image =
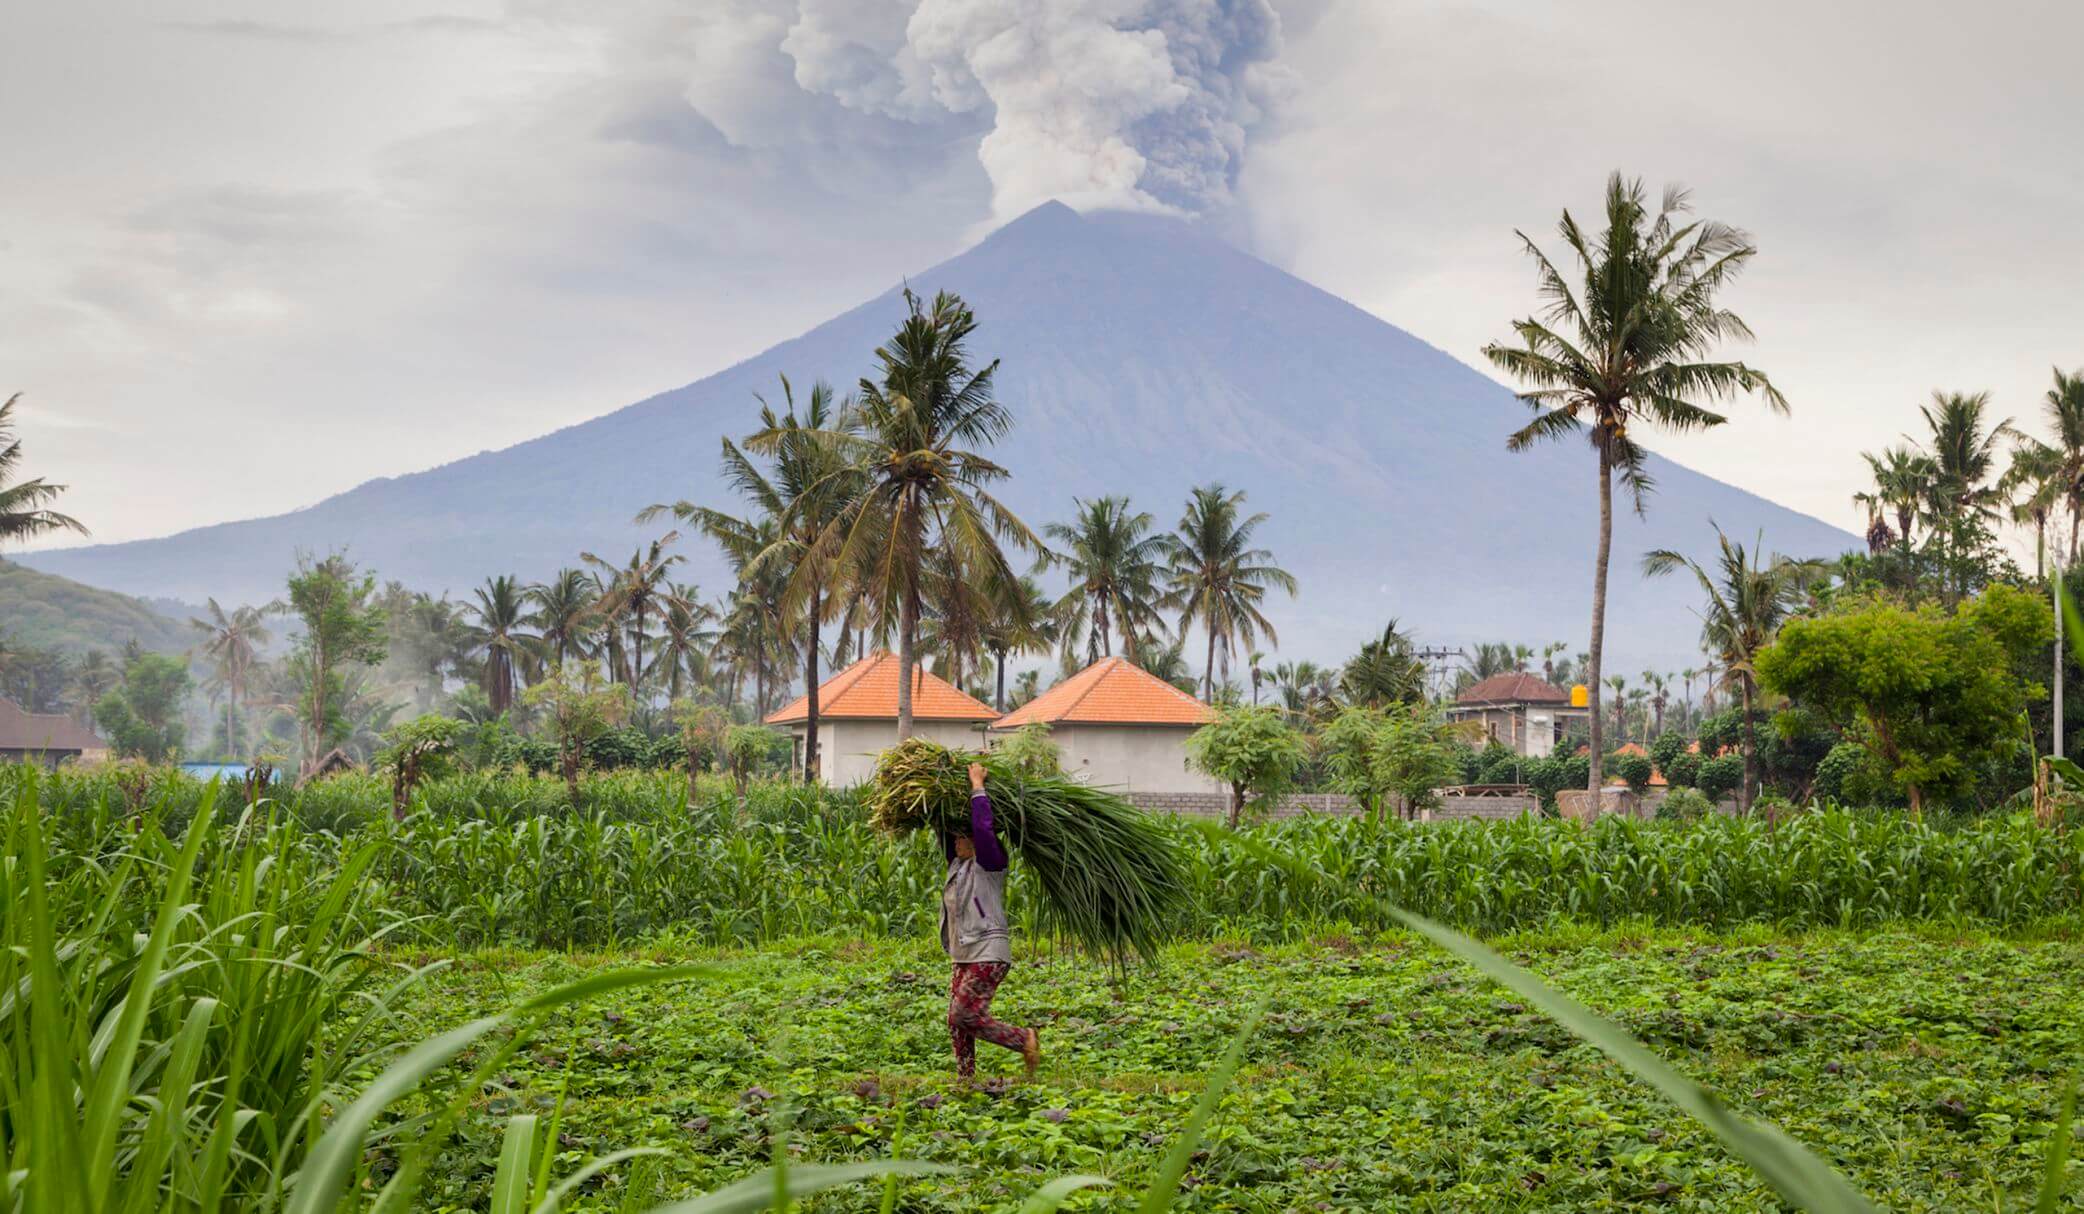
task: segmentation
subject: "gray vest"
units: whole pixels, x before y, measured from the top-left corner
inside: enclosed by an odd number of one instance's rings
[[[951,859],[944,888],[941,918],[941,941],[953,963],[1011,962],[1010,937],[1004,905],[1005,871],[991,872],[970,859]]]

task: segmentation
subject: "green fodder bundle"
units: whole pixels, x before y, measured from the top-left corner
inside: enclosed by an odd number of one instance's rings
[[[1115,795],[1062,777],[1028,775],[988,754],[960,753],[915,737],[883,753],[869,802],[871,823],[887,832],[967,833],[969,826],[968,763],[982,762],[999,833],[1039,885],[1043,898],[1040,919],[1053,934],[1076,941],[1092,951],[1119,957],[1132,953],[1152,961],[1187,897],[1182,854],[1176,835],[1158,820]]]

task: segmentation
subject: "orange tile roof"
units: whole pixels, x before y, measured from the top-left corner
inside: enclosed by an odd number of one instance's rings
[[[820,719],[896,720],[899,685],[898,660],[888,652],[877,652],[860,659],[820,685]],[[998,717],[998,712],[915,664],[913,683],[913,713],[916,720],[967,721],[990,721]],[[765,717],[767,724],[787,724],[808,720],[808,696],[801,697]]]
[[[1041,696],[995,722],[993,729],[1011,729],[1037,722],[1056,724],[1202,725],[1215,718],[1210,706],[1120,657],[1109,657],[1062,681]]]

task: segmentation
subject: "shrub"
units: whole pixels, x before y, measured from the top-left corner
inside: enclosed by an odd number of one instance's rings
[[[1719,802],[1734,792],[1742,784],[1744,765],[1740,755],[1732,753],[1705,760],[1701,763],[1695,785],[1706,798],[1713,802]]]
[[[1697,821],[1713,811],[1713,807],[1707,798],[1697,790],[1689,787],[1671,788],[1657,806],[1655,816],[1657,820],[1687,822]]]
[[[1478,782],[1488,784],[1509,784],[1522,782],[1524,759],[1503,746],[1493,745],[1482,752],[1482,758]]]
[[[1648,748],[1649,756],[1659,771],[1666,773],[1668,781],[1671,767],[1680,756],[1686,754],[1689,740],[1677,730],[1668,730],[1657,738]]]
[[[1654,772],[1653,764],[1648,756],[1631,752],[1619,752],[1608,757],[1606,771],[1624,781],[1630,789],[1639,796],[1646,792]]]
[[[1702,761],[1700,754],[1683,750],[1662,768],[1668,785],[1675,788],[1684,787],[1690,788],[1697,783]]]
[[[1036,776],[1051,776],[1061,774],[1061,750],[1052,739],[1050,726],[1043,722],[1034,722],[1019,729],[997,747],[998,754],[1015,768],[1025,774]]]
[[[1855,798],[1848,784],[1858,784],[1861,779],[1861,771],[1868,763],[1869,755],[1865,747],[1856,742],[1842,741],[1832,747],[1817,767],[1813,789],[1818,798],[1842,801]]]

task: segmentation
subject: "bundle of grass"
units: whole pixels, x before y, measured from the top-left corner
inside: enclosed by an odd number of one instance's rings
[[[890,833],[925,831],[938,835],[969,830],[968,763],[983,763],[997,827],[1041,889],[1043,924],[1054,934],[1118,959],[1131,953],[1153,961],[1186,896],[1181,852],[1175,835],[1159,821],[1114,795],[1059,776],[1031,775],[992,755],[958,752],[915,737],[884,753],[870,798],[871,823]]]

